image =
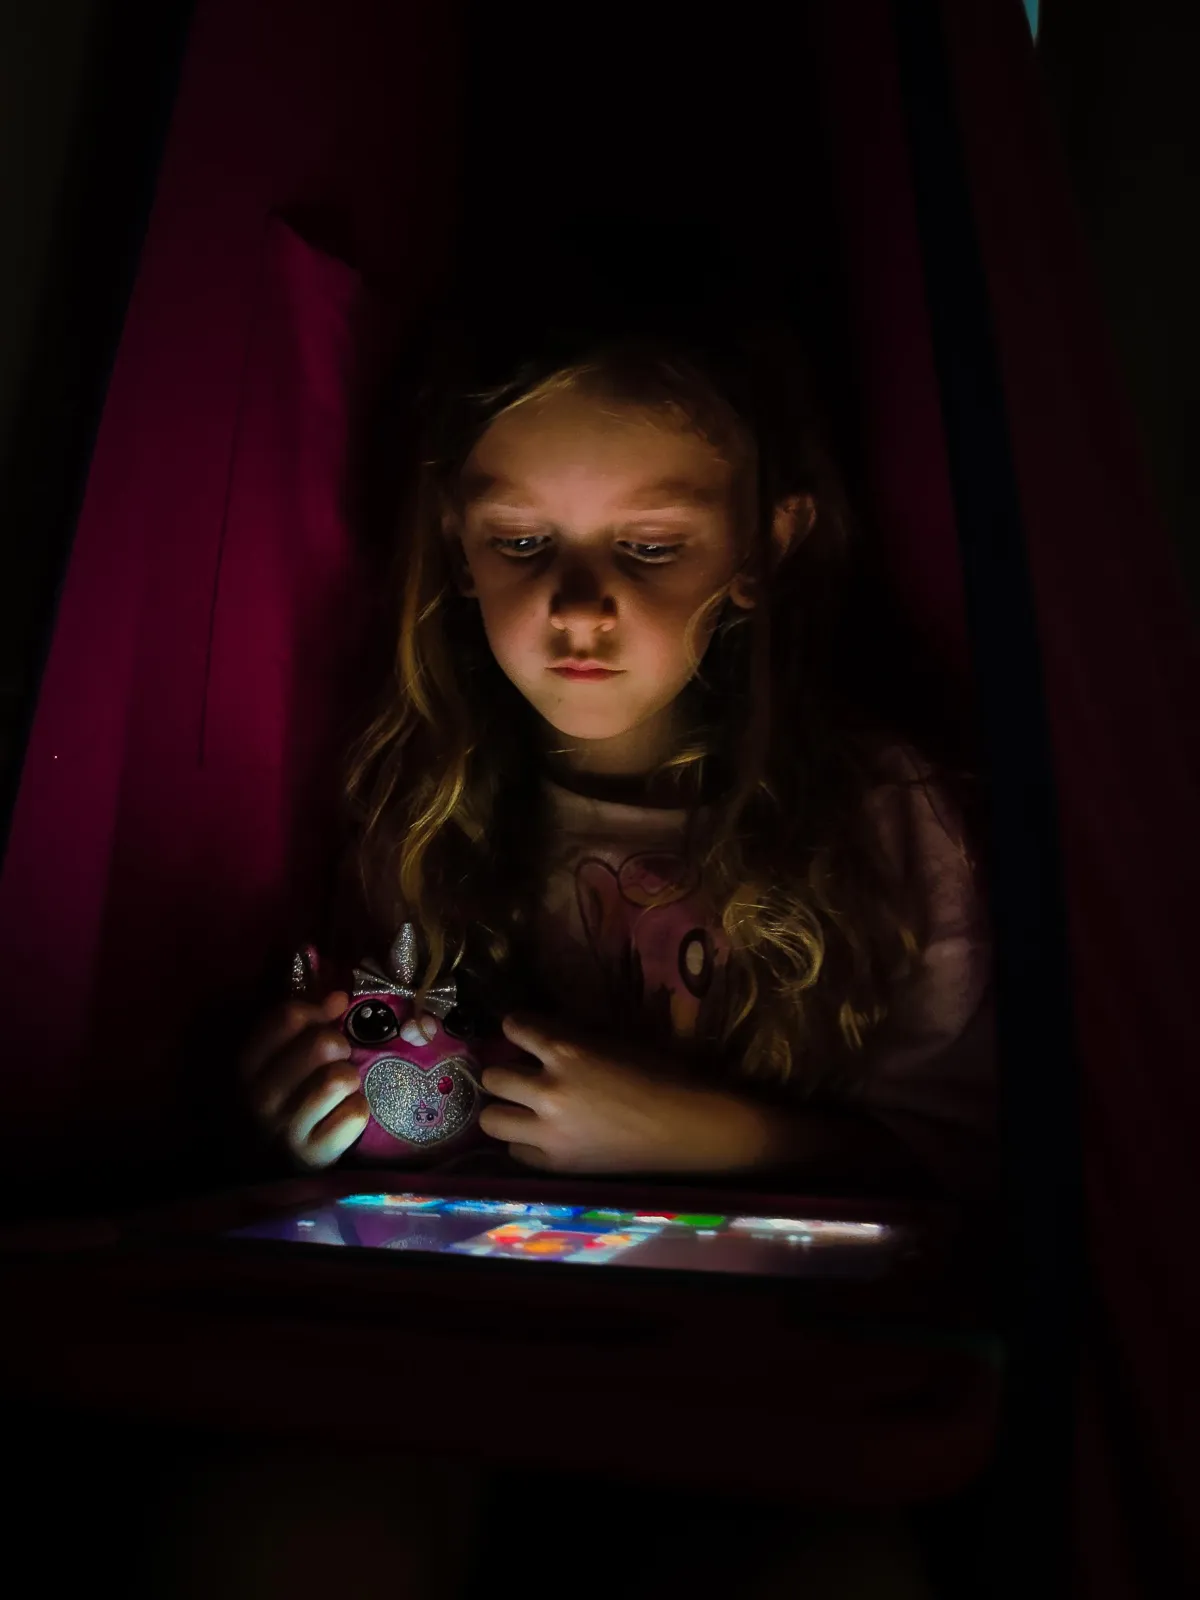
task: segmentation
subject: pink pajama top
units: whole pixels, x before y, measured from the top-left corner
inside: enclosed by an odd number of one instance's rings
[[[869,797],[869,813],[892,860],[916,882],[926,909],[928,936],[916,973],[889,997],[890,1016],[851,1064],[831,1104],[860,1111],[883,1123],[951,1190],[969,1191],[990,1182],[995,1166],[995,1047],[991,1002],[989,929],[972,868],[961,843],[961,826],[948,799],[932,785],[885,782]],[[728,944],[720,926],[705,916],[684,856],[685,813],[590,799],[546,782],[553,822],[538,944],[539,982],[569,1020],[607,1032],[635,1029],[645,1037],[687,1041],[711,1036],[720,1008]],[[888,754],[888,770],[903,778],[917,774],[911,758],[898,746]]]

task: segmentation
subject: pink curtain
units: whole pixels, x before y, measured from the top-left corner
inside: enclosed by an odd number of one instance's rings
[[[7,1090],[17,1163],[113,1166],[179,1139],[177,1094],[168,1069],[187,1023],[214,993],[254,981],[285,948],[325,889],[331,843],[319,823],[330,811],[345,684],[355,662],[357,561],[340,503],[349,410],[370,382],[387,304],[400,329],[438,280],[453,218],[458,131],[458,46],[444,9],[361,0],[334,9],[314,0],[203,0],[198,4],[144,248],[105,407],[26,759],[0,889],[0,965],[12,1019]],[[318,234],[325,251],[308,250],[280,212]]]
[[[1200,1571],[1200,1522],[1189,1454],[1200,1433],[1200,1396],[1189,1369],[1200,1338],[1200,1299],[1187,1264],[1200,1197],[1191,1149],[1200,1120],[1200,1031],[1191,987],[1200,952],[1193,909],[1200,895],[1200,855],[1193,842],[1200,801],[1200,724],[1195,713],[1200,649],[1172,549],[1147,477],[1022,8],[1005,0],[939,4],[956,120],[1000,372],[1035,612],[1059,822],[1083,1136],[1085,1292],[1078,1371],[1075,1500],[1078,1594],[1126,1600],[1194,1582]],[[898,602],[953,675],[968,670],[962,575],[926,295],[893,12],[884,4],[825,10],[824,98],[830,122],[862,404],[871,437],[871,491]]]
[[[1036,606],[1059,811],[1081,1080],[1087,1259],[1094,1281],[1087,1309],[1078,1454],[1081,1580],[1087,1595],[1139,1595],[1188,1587],[1200,1577],[1200,1517],[1191,1458],[1200,1432],[1200,1391],[1191,1374],[1200,1338],[1200,1291],[1189,1265],[1200,1198],[1193,1148],[1200,1121],[1200,1032],[1193,990],[1200,949],[1194,910],[1200,898],[1200,854],[1194,840],[1200,808],[1200,647],[1181,579],[1147,476],[1038,74],[1016,6],[943,4],[961,135],[996,330]]]

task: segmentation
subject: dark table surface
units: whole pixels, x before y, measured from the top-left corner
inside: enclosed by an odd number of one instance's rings
[[[733,1208],[730,1190],[643,1189],[539,1179],[501,1180],[454,1174],[414,1177],[346,1170],[186,1199],[170,1206],[0,1228],[8,1398],[29,1407],[263,1437],[390,1446],[534,1468],[552,1465],[851,1505],[910,1505],[956,1492],[978,1476],[993,1452],[1003,1360],[987,1288],[986,1246],[944,1208],[861,1199],[737,1194],[739,1211],[906,1221],[929,1242],[912,1269],[875,1284],[731,1282],[728,1276],[595,1271],[304,1246],[230,1247],[218,1235],[271,1210],[313,1204],[356,1189],[571,1200],[686,1210]],[[349,1403],[327,1410],[296,1404],[320,1370],[343,1374]],[[521,1426],[510,1426],[496,1393],[519,1393]]]

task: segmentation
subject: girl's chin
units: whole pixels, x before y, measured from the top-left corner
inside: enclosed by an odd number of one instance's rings
[[[624,722],[614,723],[604,723],[585,719],[545,718],[547,722],[554,732],[567,738],[581,741],[596,742],[616,740],[632,731],[632,725]]]

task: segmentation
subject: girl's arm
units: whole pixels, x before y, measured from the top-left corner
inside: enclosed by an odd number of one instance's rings
[[[724,1114],[742,1122],[746,1129],[745,1159],[737,1162],[737,1171],[770,1171],[781,1178],[820,1186],[845,1185],[855,1187],[925,1187],[930,1173],[909,1145],[881,1123],[863,1115],[838,1109],[795,1109],[770,1106],[725,1095]]]
[[[480,1114],[482,1131],[507,1145],[515,1160],[558,1172],[621,1172],[724,1176],[771,1170],[797,1187],[838,1185],[908,1191],[945,1188],[935,1162],[927,1162],[919,1148],[868,1110],[851,1106],[790,1106],[739,1090],[707,1087],[688,1082],[683,1074],[661,1075],[661,1058],[568,1029],[552,1019],[520,1014],[503,1019],[506,1037],[537,1063],[537,1071],[517,1066],[490,1066],[482,1073],[482,1087],[497,1099]]]
[[[928,918],[928,937],[918,968],[892,999],[890,1017],[843,1085],[836,1102],[809,1107],[755,1106],[732,1096],[724,1109],[734,1135],[749,1140],[752,1166],[786,1170],[802,1180],[841,1183],[926,1181],[940,1191],[969,1197],[994,1191],[999,1175],[996,1093],[996,1050],[989,925],[971,867],[960,845],[961,823],[944,793],[917,787],[884,790],[877,799],[876,824],[898,863],[907,862],[922,886]]]
[[[892,1188],[901,1185],[967,1197],[991,1191],[998,1177],[993,1102],[994,1021],[990,989],[982,996],[967,1024],[951,1038],[932,1036],[880,1051],[842,1103],[805,1106],[767,1103],[735,1093],[717,1093],[707,1100],[706,1114],[715,1129],[723,1125],[728,1142],[716,1141],[717,1160],[737,1170],[771,1171],[792,1181]]]

